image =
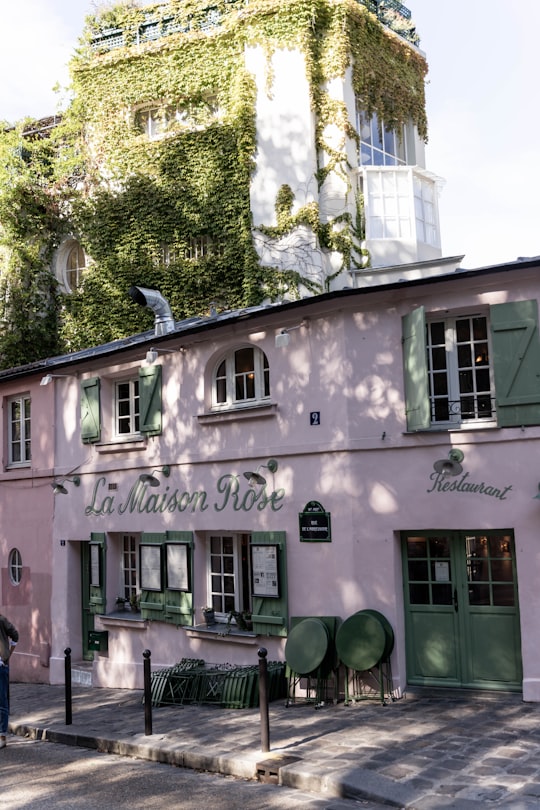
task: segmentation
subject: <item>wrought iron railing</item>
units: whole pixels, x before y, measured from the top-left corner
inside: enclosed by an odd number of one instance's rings
[[[496,417],[496,399],[489,394],[464,394],[460,400],[450,400],[446,398],[430,398],[431,412],[431,421],[433,425],[467,421],[494,421]]]
[[[172,16],[158,18],[150,15],[136,30],[117,28],[104,30],[99,34],[92,38],[90,45],[92,50],[106,52],[119,48],[151,42],[175,34],[196,31],[207,31],[218,28],[222,25],[222,14],[218,7],[211,5],[189,16],[187,22],[180,23]],[[396,0],[355,0],[377,16],[381,23],[412,44],[418,44],[418,38],[411,17],[411,11]],[[237,9],[241,6],[248,6],[251,0],[225,0],[226,4]]]

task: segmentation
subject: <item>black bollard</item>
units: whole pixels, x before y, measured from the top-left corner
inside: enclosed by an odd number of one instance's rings
[[[147,649],[143,652],[144,664],[144,696],[145,718],[145,735],[152,735],[152,715],[151,682],[151,663],[150,661],[151,651]]]
[[[268,688],[268,673],[266,656],[268,651],[263,647],[258,649],[259,663],[259,701],[261,725],[261,748],[262,752],[269,752],[270,748],[269,741],[269,711]]]
[[[72,686],[71,663],[71,648],[67,647],[64,651],[65,657],[65,725],[72,725]]]

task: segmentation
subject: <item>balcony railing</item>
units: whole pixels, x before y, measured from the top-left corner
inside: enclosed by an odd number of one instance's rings
[[[119,48],[155,41],[174,34],[213,30],[222,26],[222,13],[217,6],[209,6],[190,15],[187,22],[180,23],[172,16],[159,18],[151,16],[136,29],[106,29],[92,39],[90,46],[93,51],[107,52]],[[381,23],[410,43],[417,45],[419,40],[414,26],[411,20],[411,11],[396,0],[356,0],[378,17]],[[226,0],[226,4],[230,6],[230,11],[237,10],[241,7],[249,5],[250,0]]]

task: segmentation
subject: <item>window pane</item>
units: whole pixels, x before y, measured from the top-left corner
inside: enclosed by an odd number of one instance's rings
[[[444,322],[436,322],[429,325],[431,341],[432,345],[437,345],[435,344],[444,345],[445,343],[445,326]]]
[[[491,572],[493,580],[502,581],[513,581],[512,560],[491,560]]]
[[[470,333],[470,322],[468,318],[463,320],[456,320],[456,337],[458,342],[470,341],[471,338]]]
[[[409,599],[411,604],[430,604],[429,584],[409,584]]]
[[[483,340],[487,340],[487,319],[483,317],[472,318],[473,332],[473,339],[476,341]]]
[[[448,392],[448,379],[446,374],[437,373],[433,375],[433,385],[434,395],[437,396],[446,395]]]
[[[449,540],[445,537],[435,538],[431,537],[433,538],[429,538],[429,549],[431,558],[436,558],[449,557],[450,553]]]
[[[447,368],[446,360],[446,353],[445,349],[441,347],[437,347],[432,349],[431,354],[431,366],[433,370],[442,370]]]
[[[488,560],[474,559],[469,566],[468,575],[469,581],[489,581],[489,567]]]
[[[500,606],[514,606],[515,602],[515,594],[513,585],[499,585],[495,584],[492,589],[493,591],[493,605]]]
[[[409,558],[414,557],[427,557],[427,546],[425,538],[407,538],[407,552]]]
[[[245,348],[235,352],[235,373],[245,373],[250,371],[254,371],[254,362],[253,349],[249,348]]]
[[[408,572],[409,580],[428,580],[428,567],[427,560],[409,560],[408,565]]]
[[[443,605],[452,605],[452,588],[451,584],[434,583],[432,586],[432,604]]]
[[[489,584],[471,584],[469,587],[469,605],[490,605],[490,588]]]
[[[472,349],[471,345],[467,344],[458,346],[458,364],[460,368],[472,366]]]
[[[507,559],[511,559],[512,555],[511,538],[508,536],[488,536],[487,541],[489,553],[492,557],[501,557]]]

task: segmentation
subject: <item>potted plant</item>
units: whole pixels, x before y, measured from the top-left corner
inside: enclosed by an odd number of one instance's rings
[[[234,618],[237,626],[240,630],[248,631],[252,630],[252,619],[250,611],[230,611],[228,618],[228,624],[229,626]]]
[[[134,593],[130,596],[130,607],[132,612],[139,612],[140,610],[140,594]]]
[[[205,606],[201,608],[205,622],[208,626],[215,624],[215,611],[213,607]]]
[[[117,596],[115,603],[115,607],[116,611],[124,611],[125,609],[125,601],[126,603],[125,597],[119,596]]]

